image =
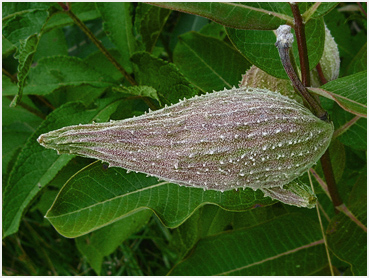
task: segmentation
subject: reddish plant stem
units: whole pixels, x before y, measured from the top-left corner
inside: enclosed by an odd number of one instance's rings
[[[327,83],[327,81],[322,70],[320,63],[318,63],[316,67],[322,86],[323,85]]]
[[[307,46],[305,32],[305,25],[302,19],[297,3],[291,2],[289,2],[294,18],[294,26],[298,48],[300,63],[301,71],[302,83],[305,87],[309,87],[311,85],[310,84],[309,62],[308,57]]]

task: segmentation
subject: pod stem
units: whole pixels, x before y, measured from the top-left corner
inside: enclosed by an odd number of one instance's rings
[[[322,120],[328,121],[328,116],[327,112],[323,109],[317,100],[307,91],[306,87],[302,84],[293,68],[291,61],[289,52],[293,42],[293,35],[291,32],[291,27],[287,25],[281,25],[277,30],[277,41],[275,44],[277,48],[284,68],[288,76],[297,92],[299,92],[302,97],[311,109],[314,114],[315,115]]]

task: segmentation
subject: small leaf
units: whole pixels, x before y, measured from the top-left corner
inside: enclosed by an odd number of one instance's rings
[[[100,13],[104,22],[104,30],[107,34],[110,39],[115,45],[120,52],[122,56],[123,66],[128,73],[132,73],[132,68],[131,63],[129,59],[132,54],[137,50],[136,41],[132,32],[133,29],[131,12],[132,4],[128,2],[117,3],[99,2],[96,5],[96,6]]]
[[[173,56],[174,62],[185,76],[196,86],[205,92],[210,92],[214,90],[220,90],[226,87],[229,88],[238,85],[241,76],[251,65],[239,52],[228,44],[218,39],[207,36],[194,32],[189,32],[179,37],[179,42],[175,48]]]
[[[104,257],[109,255],[130,236],[138,231],[145,225],[152,215],[151,210],[143,210],[137,212],[122,219],[87,235],[77,238],[76,243],[78,250],[86,257],[90,264],[97,274],[100,274]]]
[[[269,198],[264,198],[262,192],[246,188],[245,190],[221,192],[196,188],[183,187],[166,182],[158,182],[156,178],[148,177],[144,174],[127,173],[123,168],[110,168],[106,169],[106,165],[96,162],[78,173],[67,182],[59,194],[46,216],[58,232],[67,237],[77,237],[88,233],[114,222],[131,213],[148,208],[155,212],[165,225],[172,228],[181,224],[200,206],[211,203],[229,210],[238,211],[247,210],[256,204],[265,205],[275,203]]]
[[[229,27],[241,29],[246,29],[269,30],[278,28],[281,24],[292,24],[293,19],[291,16],[291,12],[288,3],[266,2],[231,3],[230,2],[222,3],[215,2],[201,3],[196,2],[186,3],[181,3],[177,2],[173,3],[167,2],[153,2],[151,4],[166,8],[197,15],[208,18],[216,22]]]
[[[363,46],[353,59],[349,65],[346,73],[349,74],[359,73],[361,71],[366,71],[367,69],[367,44],[363,45]]]
[[[358,116],[363,117],[367,117],[367,72],[363,71],[356,74],[334,80],[324,85],[319,88],[309,88],[309,90],[315,93],[330,99],[336,102],[340,107],[349,112]]]
[[[160,104],[160,100],[156,90],[154,88],[147,86],[132,86],[130,87],[112,87],[113,91],[130,94],[136,96],[144,97],[148,97],[157,100]]]
[[[80,59],[76,57],[56,56],[43,58],[39,61],[36,67],[31,69],[30,76],[30,81],[25,88],[24,94],[32,94],[43,95],[48,94],[59,88],[67,86],[76,86],[84,84],[88,84],[94,87],[101,88],[108,87],[115,84],[108,80],[106,80],[101,74],[90,67]]]

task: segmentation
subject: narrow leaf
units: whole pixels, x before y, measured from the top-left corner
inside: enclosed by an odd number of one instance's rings
[[[246,29],[269,30],[278,28],[281,24],[292,24],[293,19],[291,16],[291,12],[288,3],[266,2],[231,3],[229,2],[222,3],[214,2],[206,2],[200,3],[196,2],[184,3],[174,2],[176,3],[162,2],[153,2],[151,4],[166,8],[197,15],[208,18],[216,22],[229,27],[241,29]]]
[[[239,52],[228,44],[218,39],[207,36],[194,32],[189,32],[179,37],[179,42],[175,48],[173,58],[175,63],[184,75],[196,86],[206,92],[210,92],[214,90],[220,90],[226,87],[231,88],[238,85],[242,75],[251,65]]]
[[[34,34],[25,40],[20,42],[18,58],[19,63],[18,68],[18,73],[17,77],[18,81],[18,91],[16,96],[10,105],[13,107],[17,105],[21,100],[23,93],[25,82],[29,72],[33,59],[34,55],[36,51],[39,39],[38,35]]]
[[[229,210],[239,211],[248,209],[257,204],[265,205],[275,203],[269,198],[263,197],[263,192],[246,188],[245,190],[221,192],[196,188],[183,187],[166,182],[158,182],[156,178],[147,177],[143,174],[130,173],[126,175],[126,170],[119,168],[112,168],[106,169],[106,165],[99,163],[95,163],[79,172],[66,183],[46,216],[59,233],[67,237],[77,237],[110,224],[134,212],[149,208],[154,211],[164,224],[169,227],[176,227],[184,221],[199,207],[205,204],[212,203]]]

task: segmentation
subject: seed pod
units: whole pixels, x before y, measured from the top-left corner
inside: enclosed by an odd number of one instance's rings
[[[338,78],[339,74],[340,66],[340,60],[338,46],[326,25],[325,27],[325,39],[324,50],[321,58],[319,62],[321,66],[322,70],[324,76],[328,82]],[[315,67],[310,73],[311,83],[311,87],[318,87],[321,85],[319,76]]]
[[[41,135],[37,140],[41,145],[56,150],[60,153],[71,153],[98,159],[108,163],[114,167],[120,167],[133,171],[142,172],[178,184],[222,191],[237,188],[267,189],[280,188],[294,180],[310,168],[320,157],[328,147],[333,131],[333,125],[317,118],[305,107],[293,100],[267,90],[251,88],[234,88],[184,100],[174,105],[133,118],[105,123],[70,126]]]

